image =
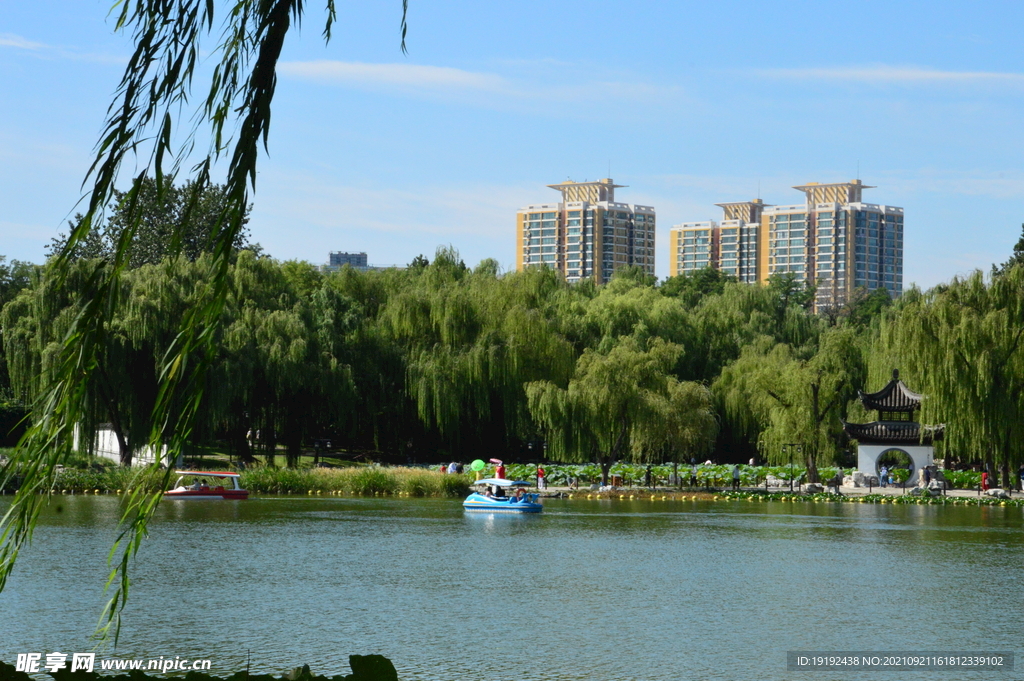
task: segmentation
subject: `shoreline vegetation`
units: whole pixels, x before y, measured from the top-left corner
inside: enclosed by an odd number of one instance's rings
[[[679,484],[675,483],[673,466],[650,466],[651,484],[646,484],[647,467],[635,464],[616,464],[611,471],[621,486],[593,489],[600,478],[600,469],[595,465],[572,465],[550,464],[544,465],[549,495],[574,499],[662,500],[684,501],[711,500],[790,501],[838,501],[864,503],[909,503],[939,505],[985,505],[1024,506],[1024,499],[974,498],[959,496],[917,496],[913,487],[892,486],[889,492],[875,493],[869,489],[862,494],[807,493],[798,488],[806,479],[806,471],[801,467],[741,466],[740,492],[728,490],[732,483],[732,466],[707,464],[697,466],[696,485],[691,485],[690,465],[678,467]],[[440,464],[430,467],[388,467],[376,465],[363,466],[290,468],[252,467],[241,470],[240,485],[255,495],[338,495],[461,498],[469,494],[476,475],[443,473]],[[95,464],[88,467],[65,468],[57,472],[52,492],[58,494],[119,494],[137,490],[154,492],[164,483],[166,471]],[[955,491],[978,491],[979,473],[972,471],[947,471],[946,476]],[[506,477],[536,482],[536,466],[529,464],[509,464]],[[187,469],[226,470],[229,466],[208,462],[205,466],[183,466]],[[18,488],[16,475],[1,492],[10,495]],[[480,475],[488,478],[495,473],[489,465]],[[797,488],[793,491],[786,489],[791,474]],[[765,488],[766,477],[772,479],[773,487]],[[832,477],[839,469],[823,469]],[[172,472],[170,482],[177,478]]]
[[[595,462],[606,469],[617,461],[664,462],[726,458],[806,466],[810,482],[827,478],[816,469],[851,462],[852,444],[841,423],[869,421],[856,391],[880,386],[898,367],[910,386],[928,396],[917,416],[921,422],[950,425],[935,453],[952,467],[988,465],[988,471],[1017,471],[1024,349],[1012,332],[1024,279],[1024,265],[987,280],[979,274],[928,293],[911,290],[898,300],[862,291],[842,309],[813,313],[813,293],[791,277],[777,277],[764,286],[744,285],[712,270],[659,282],[637,270],[620,270],[608,285],[568,284],[551,270],[500,273],[492,261],[471,269],[449,247],[402,270],[321,273],[307,263],[273,261],[243,249],[226,265],[233,283],[218,323],[223,336],[212,354],[188,441],[174,442],[173,432],[150,415],[163,367],[149,359],[165,357],[182,311],[202,307],[207,256],[155,262],[127,269],[117,279],[122,302],[111,308],[110,329],[93,362],[104,369],[84,392],[78,427],[98,434],[95,450],[116,451],[125,465],[163,444],[186,456],[214,448],[242,461],[274,464],[280,455],[294,468],[314,448],[318,457],[338,454],[395,465],[449,458],[468,460],[481,451],[507,461]],[[82,259],[69,264],[71,289],[57,296],[53,269],[44,268],[2,308],[4,372],[0,366],[0,392],[13,411],[42,399],[51,353],[64,339],[97,261]],[[995,376],[948,369],[962,347],[988,348],[1001,359]],[[961,315],[965,296],[992,317],[991,327]],[[943,333],[940,343],[920,330],[923,318]],[[24,425],[43,424],[36,413]]]
[[[346,494],[358,496],[463,497],[468,495],[473,479],[470,475],[443,474],[438,471],[421,468],[367,466],[339,468],[309,468],[303,469],[256,467],[241,471],[240,485],[254,494]],[[56,493],[114,494],[136,490],[155,492],[164,484],[166,471],[116,466],[107,468],[66,468],[57,472],[52,490]],[[4,487],[3,494],[13,493],[17,487]],[[172,473],[169,480],[172,484],[178,476]]]
[[[544,496],[572,500],[613,501],[688,502],[749,502],[840,503],[957,506],[991,506],[1024,508],[1024,498],[1005,498],[961,495],[933,496],[911,494],[911,487],[901,494],[879,493],[854,494],[812,493],[797,491],[766,491],[758,489],[742,489],[738,491],[697,489],[635,488],[608,490],[553,490]],[[354,491],[350,488],[311,487],[305,490],[288,488],[255,491],[254,495],[278,496],[291,495],[381,497],[379,496],[462,498],[462,493],[450,493],[436,487],[430,492],[419,486],[410,488],[400,483],[391,491]],[[132,489],[56,489],[54,494],[119,495]],[[449,479],[467,476],[448,476]],[[452,480],[456,484],[463,482]]]

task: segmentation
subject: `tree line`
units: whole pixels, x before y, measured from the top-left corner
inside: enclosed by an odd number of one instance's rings
[[[921,415],[927,422],[948,423],[945,451],[952,458],[1014,467],[1020,464],[1024,371],[1024,269],[1011,261],[985,278],[980,272],[924,292],[912,289],[893,302],[885,291],[860,292],[840,308],[811,313],[812,290],[790,277],[775,277],[765,286],[741,284],[713,269],[658,281],[636,269],[620,270],[608,285],[568,284],[553,270],[502,273],[491,259],[470,270],[452,248],[440,248],[432,261],[420,256],[405,270],[323,272],[306,262],[277,262],[240,242],[229,264],[227,301],[220,310],[209,370],[197,392],[202,403],[188,440],[192,445],[219,443],[244,462],[283,449],[292,463],[314,439],[330,439],[335,447],[399,461],[492,457],[598,463],[605,474],[615,461],[657,462],[715,458],[744,462],[751,455],[781,463],[784,443],[801,443],[809,480],[850,450],[839,419],[862,420],[856,390],[877,390],[896,366],[910,386],[929,395]],[[84,432],[109,423],[126,465],[151,436],[164,359],[179,336],[179,319],[210,297],[208,254],[198,247],[169,254],[158,249],[141,252],[118,274],[97,364],[85,385]],[[67,335],[88,304],[91,284],[111,266],[108,250],[79,255],[61,282],[42,269],[15,263],[0,270],[4,359],[0,381],[6,399],[31,404],[44,393]],[[116,233],[117,211],[94,242]],[[186,201],[190,191],[180,191],[171,200]]]

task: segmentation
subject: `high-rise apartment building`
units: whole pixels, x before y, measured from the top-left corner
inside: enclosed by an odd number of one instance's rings
[[[775,273],[792,273],[798,281],[810,281],[817,285],[816,309],[844,304],[853,290],[886,288],[894,298],[902,293],[903,255],[903,208],[863,203],[862,190],[871,188],[855,180],[844,183],[812,183],[794,187],[805,194],[805,202],[792,205],[769,205],[756,201],[718,204],[725,212],[723,222],[684,223],[671,229],[670,271],[672,275],[691,272],[709,266],[731,274],[746,283],[765,282]]]
[[[621,267],[637,265],[653,276],[655,253],[655,212],[654,207],[615,203],[614,190],[621,187],[608,178],[592,182],[566,182],[548,186],[562,193],[562,202],[530,205],[517,211],[516,269],[546,265],[563,273],[567,281],[574,282],[590,277],[598,283],[607,283],[613,272]]]
[[[719,269],[743,282],[752,283],[759,281],[757,265],[759,225],[765,204],[759,199],[751,201],[716,204],[723,209],[724,217],[721,223],[713,221],[683,223],[672,228],[670,232],[670,276],[688,273],[708,267]]]

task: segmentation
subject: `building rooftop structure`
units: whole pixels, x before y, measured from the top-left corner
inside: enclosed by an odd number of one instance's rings
[[[547,267],[560,271],[568,282],[574,283],[587,278],[603,285],[609,281],[615,270],[636,265],[649,274],[654,275],[656,215],[654,207],[624,203],[615,201],[615,189],[625,187],[605,178],[597,181],[576,182],[571,180],[547,186],[562,194],[562,201],[531,204],[519,209],[516,220],[516,268]]]
[[[670,276],[693,273],[707,267],[712,267],[745,283],[766,283],[776,274],[815,286],[814,310],[838,309],[852,300],[855,290],[873,291],[884,287],[893,298],[901,295],[903,286],[903,250],[904,210],[899,207],[863,202],[863,190],[874,188],[855,178],[851,181],[824,183],[812,182],[792,187],[803,194],[804,202],[784,205],[765,204],[761,199],[718,203],[723,212],[722,221],[683,222],[670,230]]]
[[[576,202],[586,202],[595,203],[605,201],[614,204],[614,189],[628,187],[624,185],[616,185],[609,177],[596,181],[577,182],[570,180],[557,184],[547,185],[548,187],[561,192],[563,197],[563,202],[569,203]]]
[[[865,409],[883,412],[912,412],[920,408],[923,396],[910,390],[899,378],[899,371],[894,369],[892,378],[888,384],[880,390],[874,393],[866,393],[858,391],[860,401]]]
[[[924,396],[910,390],[899,378],[899,371],[894,368],[891,381],[879,391],[872,393],[858,391],[860,400],[865,409],[877,411],[879,416],[878,420],[864,424],[858,424],[842,421],[844,430],[849,437],[865,444],[930,444],[943,438],[944,434],[944,424],[932,426],[923,426],[915,421],[913,417],[914,412],[920,408]]]

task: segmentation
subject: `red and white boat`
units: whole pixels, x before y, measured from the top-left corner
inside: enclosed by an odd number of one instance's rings
[[[199,500],[247,499],[249,495],[248,490],[242,489],[239,483],[240,474],[234,472],[214,471],[196,471],[178,470],[179,477],[174,488],[165,492],[163,498]]]

